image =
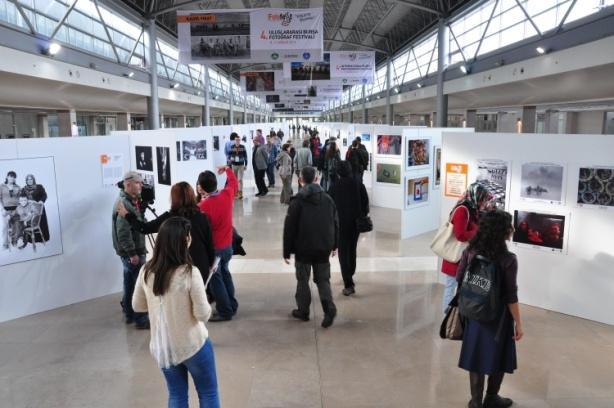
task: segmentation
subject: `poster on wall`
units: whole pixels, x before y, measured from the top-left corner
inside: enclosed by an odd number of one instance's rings
[[[100,157],[101,168],[102,182],[103,187],[116,186],[119,181],[121,181],[125,172],[124,169],[124,159],[122,154],[102,154]]]
[[[600,206],[604,208],[614,208],[614,167],[581,167],[579,170],[579,177],[577,203],[580,206]]]
[[[550,252],[563,252],[564,248],[567,216],[563,215],[523,211],[516,210],[514,213],[514,227],[513,242],[518,245],[543,250]]]
[[[458,163],[446,163],[446,168],[445,185],[444,196],[459,198],[463,197],[466,191],[468,183],[468,164]]]
[[[166,147],[156,147],[157,159],[157,166],[158,184],[171,185],[170,159],[170,148]]]
[[[521,186],[520,195],[523,200],[532,201],[540,201],[552,204],[563,204],[564,196],[564,165],[553,163],[531,163],[523,163],[521,166]]]
[[[486,188],[492,196],[493,202],[495,207],[502,210],[506,208],[507,188],[509,184],[508,178],[510,174],[509,169],[509,164],[507,161],[495,159],[481,159],[477,161],[477,174],[476,181]]]
[[[435,146],[434,149],[434,163],[433,186],[433,190],[438,189],[440,188],[441,180],[441,162],[442,164],[441,155],[441,146]]]
[[[219,136],[213,136],[213,147],[214,151],[219,151],[220,149],[220,145]],[[206,157],[206,148],[205,150],[205,159]]]
[[[2,219],[0,230],[2,245],[0,249],[0,266],[63,254],[63,248],[59,212],[54,160],[52,156],[39,158],[0,160],[0,196]]]
[[[408,208],[416,206],[420,204],[424,204],[428,203],[429,197],[429,176],[413,178],[408,178],[406,182],[406,193],[405,208]]]
[[[135,154],[137,166],[137,170],[148,171],[153,171],[153,155],[151,146],[135,146]]]
[[[182,159],[181,141],[180,143],[180,141],[176,141],[176,158],[179,163]]]
[[[387,155],[400,156],[402,148],[402,136],[398,135],[377,135],[377,155]]]
[[[407,142],[407,170],[412,170],[418,168],[427,167],[430,163],[430,139],[409,139]]]
[[[323,8],[293,9],[256,8],[258,9],[209,10],[205,11],[177,11],[177,28],[179,55],[180,62],[186,64],[194,63],[207,64],[252,62],[276,62],[306,60],[318,61],[322,59],[323,39]]]
[[[199,140],[197,141],[182,141],[182,155],[184,161],[197,160],[207,160],[206,140]],[[219,144],[219,136],[218,138],[218,146]]]
[[[376,163],[376,180],[378,183],[399,184],[401,183],[401,170],[399,164]]]

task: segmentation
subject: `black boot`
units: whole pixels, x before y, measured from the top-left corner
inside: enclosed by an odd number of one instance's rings
[[[468,408],[483,408],[483,403],[482,403],[484,387],[485,377],[484,375],[473,372],[470,372],[470,381],[471,399],[468,404]]]
[[[505,373],[499,373],[488,376],[488,385],[486,395],[483,406],[485,408],[505,408],[509,407],[513,404],[512,400],[508,398],[504,398],[498,395],[503,379]]]
[[[324,318],[321,324],[322,327],[325,328],[331,327],[333,323],[337,313],[336,307],[332,301],[328,302],[324,301],[321,301],[324,313]]]

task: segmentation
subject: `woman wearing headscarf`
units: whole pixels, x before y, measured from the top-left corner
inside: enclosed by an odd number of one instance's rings
[[[484,211],[492,200],[492,196],[484,186],[476,182],[469,186],[463,197],[456,204],[450,214],[450,221],[453,225],[453,232],[456,239],[461,242],[468,242],[474,237],[477,231],[480,212]],[[443,259],[441,271],[446,275],[445,286],[443,300],[443,310],[445,311],[448,305],[454,296],[456,289],[456,277],[459,263],[454,263]]]
[[[49,241],[50,237],[46,212],[44,204],[47,199],[47,194],[44,188],[41,184],[37,184],[35,177],[31,174],[26,175],[26,184],[21,191],[27,195],[28,200],[42,204],[42,211],[40,223],[39,225],[42,232],[42,237],[36,233],[36,242]],[[27,239],[30,239],[29,235]]]

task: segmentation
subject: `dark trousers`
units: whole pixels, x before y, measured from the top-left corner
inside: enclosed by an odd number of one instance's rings
[[[146,259],[144,255],[140,257],[139,264],[135,265],[132,264],[129,257],[121,257],[123,268],[123,280],[124,294],[121,303],[124,315],[128,319],[133,319],[138,325],[145,324],[148,320],[148,313],[135,313],[132,307],[132,299],[136,282],[139,274],[139,272]]]
[[[235,297],[235,287],[229,269],[229,265],[232,255],[232,246],[219,250],[215,250],[216,257],[220,257],[218,268],[212,276],[210,280],[209,287],[210,291],[216,302],[216,309],[218,314],[222,317],[229,318],[235,315],[238,309],[238,303]]]
[[[362,184],[363,182],[363,177],[364,171],[360,171],[362,172],[354,172],[353,174],[353,178]]]
[[[333,300],[330,282],[330,262],[320,263],[304,263],[297,260],[295,262],[297,285],[296,293],[295,297],[298,309],[300,313],[306,316],[310,315],[311,295],[311,291],[309,285],[311,270],[313,267],[313,278],[314,282],[317,286],[322,307],[325,314],[329,314],[336,310]]]
[[[340,224],[338,253],[340,266],[345,288],[353,288],[354,286],[353,276],[356,270],[357,246],[359,235],[355,224],[347,224],[349,225]]]
[[[264,170],[254,169],[255,175],[255,180],[258,193],[263,194],[267,192],[268,192],[268,188],[266,187],[264,179],[266,170]]]
[[[266,174],[268,179],[268,183],[269,187],[273,187],[275,184],[275,163],[269,163],[266,170]]]

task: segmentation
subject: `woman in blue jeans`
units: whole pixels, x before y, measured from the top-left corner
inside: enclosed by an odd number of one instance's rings
[[[181,408],[188,407],[188,373],[192,376],[199,399],[201,408],[220,408],[213,348],[205,324],[211,315],[211,308],[207,300],[204,283],[199,270],[193,266],[189,253],[191,224],[187,219],[180,217],[172,217],[162,223],[157,236],[152,259],[145,264],[138,276],[132,300],[133,309],[137,312],[149,312],[151,327],[150,351],[165,376],[169,393],[168,408]]]

